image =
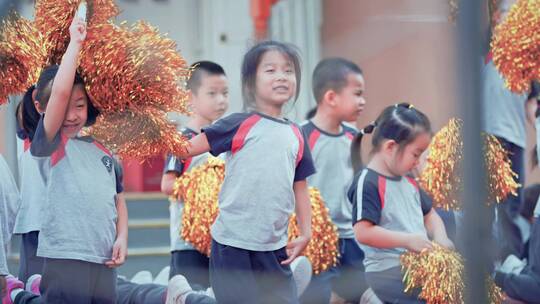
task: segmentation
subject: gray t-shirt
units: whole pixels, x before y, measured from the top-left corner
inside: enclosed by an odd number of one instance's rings
[[[0,157],[0,231],[0,275],[5,275],[9,274],[7,266],[6,255],[6,251],[13,232],[14,220],[20,205],[20,201],[19,192],[10,169],[1,154]]]
[[[253,251],[272,251],[284,247],[287,242],[287,232],[289,216],[294,212],[295,202],[293,182],[304,180],[315,172],[309,147],[300,128],[290,121],[273,118],[260,113],[252,112],[232,114],[203,129],[211,148],[210,153],[216,156],[226,151],[226,166],[225,179],[219,197],[219,214],[211,229],[212,238],[221,244]]]
[[[414,179],[410,177],[386,177],[370,169],[365,169],[359,173],[349,192],[349,197],[353,203],[353,213],[354,219],[353,224],[361,220],[365,220],[388,230],[416,234],[428,235],[424,225],[424,215],[430,212],[432,205],[431,201],[428,197],[418,186]],[[364,264],[367,272],[383,271],[400,265],[400,255],[405,252],[406,248],[396,248],[382,249],[360,244],[365,254]]]
[[[181,238],[182,228],[182,219],[184,204],[182,201],[171,201],[169,208],[170,214],[170,233],[171,251],[188,250],[196,250],[193,246]],[[165,165],[164,173],[174,173],[177,177],[205,163],[208,159],[209,153],[205,153],[197,156],[188,158],[183,161],[172,155],[168,155]],[[186,138],[191,138],[198,133],[188,128],[184,128],[181,132]]]
[[[23,151],[19,158],[20,173],[21,189],[20,193],[21,199],[21,205],[16,218],[14,233],[21,234],[40,230],[40,226],[42,214],[42,210],[41,209],[44,203],[44,194],[46,190],[44,182],[40,175],[39,164],[30,153],[31,141],[27,138],[23,140]]]
[[[353,137],[357,132],[355,129],[342,125],[342,132],[338,134],[331,134],[320,129],[310,120],[301,126],[308,140],[317,174],[312,175],[308,179],[309,185],[319,189],[326,205],[329,209],[331,218],[335,225],[337,226],[340,238],[354,238],[354,232],[352,226],[352,205],[347,197],[347,192],[352,182],[354,174],[350,156],[350,148]]]
[[[527,100],[527,94],[514,94],[505,86],[504,79],[497,70],[492,60],[488,57],[482,69],[483,92],[484,122],[483,130],[488,133],[504,139],[522,148],[526,148],[526,125],[525,104]]]
[[[46,187],[37,255],[42,257],[64,259],[73,259],[102,264],[111,259],[113,245],[116,238],[117,210],[116,205],[116,194],[123,191],[119,175],[112,154],[99,143],[89,137],[66,138],[60,131],[51,143],[47,139],[43,128],[43,115],[39,123],[30,148],[32,154],[39,163],[40,173]]]

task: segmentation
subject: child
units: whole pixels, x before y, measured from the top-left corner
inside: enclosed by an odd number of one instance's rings
[[[524,158],[527,137],[526,126],[527,117],[531,124],[534,124],[534,107],[536,102],[524,94],[514,94],[505,85],[505,81],[494,65],[491,52],[486,55],[482,69],[483,93],[484,124],[483,129],[486,133],[496,136],[501,144],[509,154],[513,170],[517,175],[515,181],[523,185],[525,181]],[[522,201],[522,189],[518,188],[517,195],[509,195],[501,204],[496,204],[497,214],[496,245],[498,249],[498,259],[503,260],[510,254],[521,256],[523,248],[523,239],[518,225],[517,218]],[[503,21],[512,4],[516,0],[504,0],[499,2],[499,6],[494,13],[492,27]]]
[[[258,43],[245,54],[242,67],[242,88],[245,105],[252,112],[232,114],[203,129],[203,133],[192,138],[188,156],[209,152],[215,156],[227,151],[225,179],[219,197],[219,214],[211,229],[213,239],[210,260],[210,280],[218,303],[298,303],[297,294],[289,265],[307,245],[311,236],[311,211],[306,178],[315,172],[309,147],[299,127],[283,117],[282,108],[289,100],[298,96],[298,85],[300,81],[300,67],[298,53],[289,45],[272,41]],[[296,210],[301,235],[287,244],[287,231],[289,215]]]
[[[364,254],[355,239],[352,224],[352,206],[347,197],[347,192],[354,174],[350,158],[351,140],[358,131],[343,124],[343,122],[356,122],[366,102],[363,96],[365,85],[361,69],[354,62],[341,58],[329,58],[321,61],[316,67],[313,73],[313,94],[318,104],[314,116],[302,126],[304,133],[308,139],[317,173],[308,178],[308,184],[320,190],[322,197],[330,211],[331,219],[338,228],[339,236],[339,248],[340,254],[337,266],[314,277],[309,288],[302,298],[302,302],[309,303],[329,303],[332,290],[347,301],[358,303],[365,288],[363,260]]]
[[[32,156],[30,152],[30,144],[33,138],[40,116],[43,111],[40,104],[34,101],[35,89],[33,85],[25,94],[22,101],[18,106],[16,113],[17,113],[18,128],[17,135],[19,139],[23,141],[23,150],[19,155],[19,159],[21,195],[21,206],[16,218],[14,233],[21,235],[21,239],[19,271],[19,279],[25,283],[33,274],[41,274],[43,267],[44,259],[36,255],[37,251],[39,231],[40,230],[41,208],[44,202],[43,194],[46,190],[44,182],[39,173],[38,163]]]
[[[190,66],[193,70],[191,77],[188,81],[187,87],[190,91],[190,99],[193,113],[182,132],[184,136],[191,138],[197,135],[203,127],[208,126],[223,115],[228,107],[228,87],[225,72],[221,66],[213,62],[207,61],[200,61]],[[170,205],[170,223],[171,253],[170,278],[177,274],[182,274],[195,286],[205,289],[209,287],[209,260],[207,256],[196,250],[188,243],[181,238],[181,220],[183,209],[183,202],[173,201]],[[171,155],[168,156],[161,183],[161,191],[168,195],[172,194],[175,181],[177,177],[206,162],[209,152],[182,161]]]
[[[12,174],[2,155],[0,155],[0,234],[0,299],[7,292],[6,285],[6,276],[9,274],[7,265],[6,252],[12,234],[15,215],[20,205],[19,192]]]
[[[453,244],[447,237],[442,221],[432,207],[430,202],[419,189],[415,180],[407,175],[418,164],[420,156],[427,148],[431,139],[431,129],[429,120],[424,114],[410,105],[402,103],[385,109],[370,128],[364,129],[364,133],[374,132],[372,140],[372,158],[365,169],[363,169],[357,182],[351,189],[350,199],[354,203],[353,210],[355,235],[365,253],[366,280],[379,299],[386,303],[419,303],[418,294],[409,294],[404,292],[399,256],[407,250],[416,252],[432,248],[429,238],[445,247],[452,248]],[[358,157],[358,151],[353,151],[352,157]]]
[[[41,283],[41,294],[44,302],[56,303],[60,301],[70,303],[80,303],[94,301],[105,303],[114,303],[116,299],[116,276],[114,268],[124,263],[127,247],[127,212],[120,183],[114,169],[113,158],[109,151],[91,138],[77,136],[82,127],[90,125],[95,122],[97,112],[89,101],[81,78],[76,75],[77,60],[86,35],[86,25],[82,20],[75,18],[70,27],[70,42],[59,67],[49,67],[43,71],[38,81],[36,99],[41,104],[47,105],[46,114],[40,118],[30,149],[32,154],[39,162],[41,174],[47,189],[43,210],[37,255],[45,258]]]
[[[530,239],[526,242],[528,249],[525,256],[526,260],[522,261],[511,255],[495,273],[495,283],[512,299],[522,301],[526,303],[540,303],[540,269],[538,268],[540,265],[540,222],[538,218],[540,215],[540,205],[537,204],[540,192],[540,184],[534,184],[524,189],[525,200],[523,205],[527,207],[522,210],[522,213],[531,223]]]

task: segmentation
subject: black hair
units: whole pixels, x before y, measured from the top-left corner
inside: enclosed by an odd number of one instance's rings
[[[314,97],[318,105],[323,100],[324,95],[328,90],[332,90],[338,93],[347,85],[347,76],[352,73],[355,74],[363,75],[362,69],[353,62],[343,58],[328,58],[319,62],[315,68],[312,78],[312,89]]]
[[[45,109],[49,101],[51,94],[53,82],[59,69],[59,65],[52,65],[45,68],[41,73],[35,88],[36,89],[35,100],[38,102],[42,109]],[[85,84],[83,79],[77,71],[76,71],[73,85],[82,85],[88,102],[87,105],[87,120],[85,126],[89,126],[93,125],[96,121],[97,117],[100,113],[98,109],[93,105],[91,100],[87,93],[85,88]]]
[[[534,210],[536,206],[538,200],[540,196],[540,183],[536,183],[526,187],[524,190],[524,198],[523,203],[520,208],[520,214],[527,219],[533,218],[534,214]]]
[[[372,142],[373,149],[372,153],[379,150],[384,140],[394,140],[399,146],[402,149],[416,138],[421,133],[431,133],[431,125],[427,116],[411,105],[407,103],[398,104],[386,107],[375,121],[364,128],[357,134],[353,140],[351,147],[351,159],[355,172],[364,166],[361,157],[361,142],[363,137],[367,134],[373,133]]]
[[[301,61],[297,48],[291,44],[274,41],[266,41],[258,43],[254,46],[244,55],[241,72],[242,93],[245,109],[250,108],[253,104],[255,100],[255,85],[257,69],[264,54],[269,51],[277,51],[284,55],[293,63],[296,80],[296,90],[295,101],[297,100],[300,92],[301,72]]]
[[[22,127],[26,136],[31,140],[32,140],[40,118],[40,113],[36,110],[34,102],[35,85],[32,85],[25,93],[22,100],[19,104],[16,112],[16,116],[17,120]]]
[[[202,77],[206,75],[214,75],[221,76],[219,75],[227,76],[222,66],[214,62],[208,61],[199,61],[194,63],[190,67],[191,71],[191,75],[187,82],[186,87],[190,90],[195,94],[196,94],[201,85]]]
[[[317,110],[317,107],[313,107],[313,108],[309,110],[306,114],[306,119],[309,120],[313,118],[316,114]]]

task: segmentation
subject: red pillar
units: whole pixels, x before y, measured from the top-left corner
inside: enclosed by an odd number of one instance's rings
[[[267,38],[268,25],[268,21],[271,14],[271,7],[279,0],[251,0],[251,16],[253,20],[255,31],[255,36],[256,40],[263,40]]]

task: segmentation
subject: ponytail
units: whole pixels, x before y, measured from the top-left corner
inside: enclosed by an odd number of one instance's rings
[[[36,110],[35,106],[34,101],[35,86],[33,84],[26,92],[23,97],[21,104],[22,108],[21,117],[22,121],[21,124],[28,138],[32,140],[40,118],[40,113]]]
[[[364,164],[362,160],[361,151],[361,142],[364,136],[364,135],[373,133],[374,129],[376,128],[377,124],[376,122],[373,122],[368,125],[359,131],[353,139],[351,146],[351,160],[354,172],[356,172],[364,167]]]

